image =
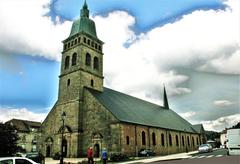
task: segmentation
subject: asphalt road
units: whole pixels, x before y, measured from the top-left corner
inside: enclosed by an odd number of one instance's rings
[[[224,149],[218,149],[220,150],[216,150],[210,153],[200,153],[202,154],[197,153],[192,155],[192,157],[186,159],[178,160],[164,161],[154,162],[150,164],[240,164],[240,156],[227,156],[227,151]]]

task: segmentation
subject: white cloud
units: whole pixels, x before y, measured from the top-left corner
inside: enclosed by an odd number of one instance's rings
[[[1,55],[18,54],[24,54],[36,56],[42,56],[48,59],[56,60],[60,61],[62,46],[61,41],[68,36],[71,23],[67,21],[61,23],[57,20],[60,18],[56,18],[56,23],[52,22],[50,17],[45,15],[50,11],[48,5],[50,2],[50,0],[33,1],[31,0],[0,0],[0,20],[1,24],[0,29],[0,34],[1,38],[0,43],[0,51]]]
[[[228,100],[217,100],[212,103],[215,105],[221,107],[230,106],[234,104],[234,103]]]
[[[42,122],[45,118],[47,114],[48,113],[35,113],[31,111],[26,108],[14,109],[16,108],[0,108],[1,115],[0,116],[0,122],[4,122],[9,121],[9,120],[14,118],[17,119],[29,120],[33,121],[37,121]]]
[[[190,112],[180,113],[180,114],[183,118],[187,120],[191,118],[191,117],[196,115],[196,112],[192,111],[188,111]]]
[[[240,114],[237,114],[233,115],[221,117],[215,120],[205,121],[200,122],[203,124],[205,130],[209,130],[220,131],[226,128],[228,128],[232,126],[238,124],[236,123],[240,122]]]
[[[159,103],[159,97],[161,97],[162,85],[165,82],[170,95],[182,94],[191,92],[191,89],[178,87],[189,79],[186,75],[182,75],[177,72],[176,68],[181,67],[210,72],[234,74],[239,74],[240,57],[239,52],[240,47],[238,38],[239,34],[239,2],[234,0],[225,1],[229,7],[224,10],[199,10],[184,16],[176,22],[167,24],[161,27],[157,27],[145,33],[139,35],[135,34],[131,27],[135,25],[134,17],[125,12],[115,11],[104,17],[100,16],[94,17],[97,27],[99,37],[106,43],[104,46],[104,62],[105,82],[107,86],[148,100],[149,98],[153,101]],[[131,43],[128,47],[123,46],[126,42]]]

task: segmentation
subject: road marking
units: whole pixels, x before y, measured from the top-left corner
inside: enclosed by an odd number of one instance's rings
[[[222,157],[224,155],[218,155],[215,157]]]
[[[196,158],[204,158],[206,156],[199,156]]]
[[[205,158],[210,158],[214,156],[215,155],[210,155]]]
[[[194,156],[190,157],[190,159],[193,159],[199,157],[197,156]]]

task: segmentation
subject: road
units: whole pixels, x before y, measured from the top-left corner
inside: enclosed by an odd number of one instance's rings
[[[227,151],[224,149],[219,149],[210,153],[196,154],[192,155],[192,157],[186,159],[178,160],[164,161],[150,163],[153,164],[240,164],[240,156],[227,156]]]

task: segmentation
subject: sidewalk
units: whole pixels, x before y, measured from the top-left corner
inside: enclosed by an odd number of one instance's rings
[[[185,153],[174,154],[163,156],[158,156],[146,158],[137,160],[121,162],[115,163],[120,164],[126,164],[143,163],[148,163],[158,161],[170,160],[179,159],[183,159],[191,157],[191,155],[197,153],[197,151],[191,151],[193,152]],[[64,162],[67,163],[76,163],[84,161],[88,161],[87,160],[86,158],[64,158]],[[59,164],[59,160],[53,160],[50,158],[46,158],[45,160],[45,164]],[[101,159],[95,159],[95,161],[99,161]],[[110,163],[112,163],[111,161]]]

